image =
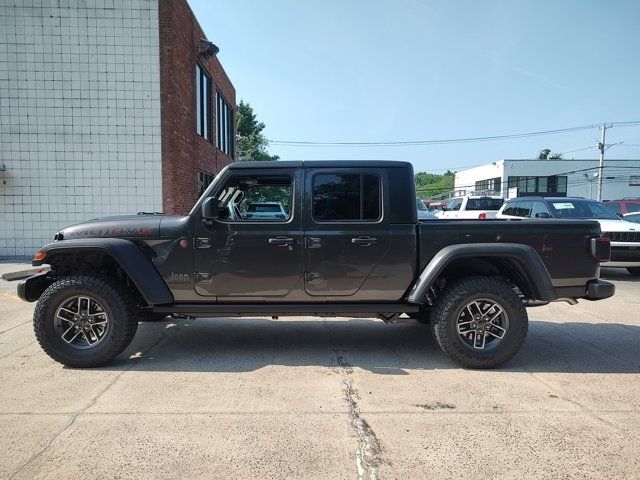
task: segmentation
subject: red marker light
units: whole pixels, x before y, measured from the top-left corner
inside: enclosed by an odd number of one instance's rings
[[[486,218],[486,213],[483,212],[478,215],[478,219],[486,219],[487,217]]]
[[[182,248],[188,248],[189,246],[189,242],[186,240],[184,239],[179,242],[179,243]]]

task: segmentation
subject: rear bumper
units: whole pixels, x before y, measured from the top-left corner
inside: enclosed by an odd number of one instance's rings
[[[608,298],[614,295],[615,291],[615,285],[609,282],[602,280],[593,280],[588,282],[586,288],[586,294],[584,298],[588,300],[600,300]]]

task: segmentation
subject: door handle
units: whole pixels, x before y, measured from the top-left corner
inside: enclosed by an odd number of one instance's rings
[[[289,246],[293,246],[295,244],[295,240],[293,238],[287,237],[276,237],[274,238],[269,238],[268,243],[271,245],[283,247]]]
[[[359,237],[355,237],[351,239],[351,243],[355,245],[364,246],[370,246],[377,243],[377,238],[366,236],[361,236]]]

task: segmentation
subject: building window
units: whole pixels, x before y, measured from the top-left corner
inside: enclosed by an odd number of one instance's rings
[[[197,185],[198,191],[198,196],[201,196],[214,179],[213,175],[202,171],[198,171],[198,181]]]
[[[210,124],[211,116],[211,79],[200,65],[196,65],[196,107],[197,112],[196,125],[196,132],[208,141],[211,141],[211,128]]]
[[[233,158],[234,132],[233,110],[218,90],[217,95],[217,147],[228,156]]]
[[[567,176],[550,176],[546,177],[526,176],[510,176],[508,179],[508,188],[518,187],[518,195],[530,195],[549,194],[559,196],[566,196],[567,192]]]
[[[501,177],[497,177],[495,178],[488,179],[477,181],[475,183],[475,191],[486,191],[501,192]]]
[[[332,221],[377,221],[381,216],[380,178],[376,175],[366,174],[318,174],[313,177],[313,218],[317,221],[323,222]]]

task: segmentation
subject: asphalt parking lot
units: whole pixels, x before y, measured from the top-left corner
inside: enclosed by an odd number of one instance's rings
[[[425,327],[415,324],[387,325],[377,320],[283,318],[170,320],[141,325],[131,347],[107,368],[84,370],[67,369],[49,359],[36,344],[31,325],[33,306],[15,297],[15,283],[0,281],[0,474],[6,478],[332,478],[431,479],[446,478],[640,478],[640,280],[620,271],[606,271],[605,276],[616,283],[617,296],[604,301],[571,306],[561,303],[530,309],[530,334],[522,352],[507,366],[495,371],[468,371],[457,368],[436,347]],[[16,265],[0,264],[1,271],[19,270]]]

